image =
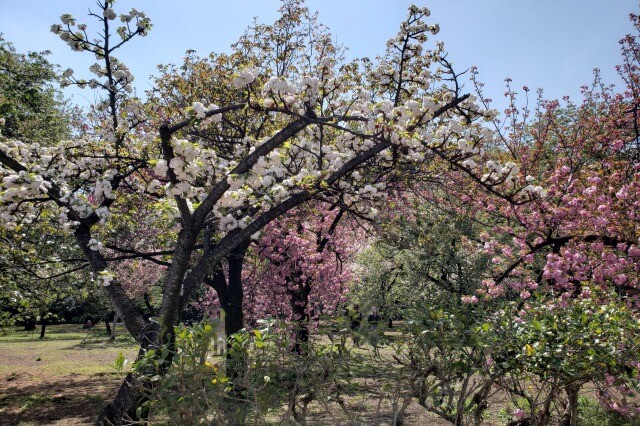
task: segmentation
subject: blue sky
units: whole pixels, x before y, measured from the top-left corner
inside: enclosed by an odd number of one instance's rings
[[[618,40],[633,30],[628,18],[628,12],[638,12],[638,0],[432,0],[427,2],[414,0],[417,5],[430,7],[431,20],[440,24],[441,32],[431,40],[442,40],[456,68],[462,70],[474,65],[479,67],[486,95],[496,101],[496,107],[503,107],[504,78],[512,77],[515,87],[543,88],[547,97],[556,98],[568,95],[578,101],[580,85],[591,83],[593,67],[601,68],[606,82],[619,83],[613,68],[620,60]],[[179,2],[163,0],[147,1],[118,0],[115,11],[126,12],[133,6],[146,12],[155,26],[148,36],[128,45],[117,56],[127,64],[137,78],[135,86],[140,93],[149,87],[147,76],[154,73],[157,63],[180,63],[186,49],[193,49],[204,55],[212,51],[225,51],[255,16],[267,23],[276,17],[279,2],[275,0],[194,0]],[[95,60],[89,55],[70,51],[62,41],[49,32],[50,24],[58,23],[60,14],[71,13],[81,22],[92,23],[86,15],[87,10],[95,7],[94,0],[0,0],[0,32],[21,51],[52,50],[51,61],[75,69],[78,76]],[[339,42],[347,46],[351,57],[373,56],[384,52],[384,42],[396,33],[398,25],[412,1],[398,0],[307,0],[308,7],[319,12],[321,21],[328,25]],[[89,89],[73,95],[76,103],[85,104],[94,98]]]

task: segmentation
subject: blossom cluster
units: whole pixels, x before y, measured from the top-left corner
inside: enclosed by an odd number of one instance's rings
[[[349,226],[339,225],[335,233],[329,234],[328,230],[337,213],[321,205],[316,209],[294,212],[282,219],[271,223],[264,231],[258,242],[257,254],[261,260],[252,271],[247,271],[245,297],[249,315],[252,319],[285,317],[291,320],[302,320],[294,316],[302,312],[315,318],[322,313],[334,313],[339,303],[344,303],[352,273],[349,268],[348,261],[353,252],[355,246],[350,240]],[[328,240],[326,247],[319,247],[318,235]]]

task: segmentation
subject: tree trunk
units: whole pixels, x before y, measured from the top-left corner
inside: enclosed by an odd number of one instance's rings
[[[106,333],[109,335],[111,335],[112,331],[110,323],[110,321],[105,317],[104,321],[105,323],[106,329]]]
[[[39,338],[44,340],[46,327],[47,323],[46,320],[42,320],[40,336]]]
[[[226,353],[227,361],[227,376],[231,379],[237,376],[243,367],[240,360],[234,360],[230,351],[232,340],[228,337],[244,328],[243,299],[242,272],[244,257],[249,245],[249,240],[227,256],[228,268],[228,276],[227,278],[221,265],[214,269],[213,275],[205,277],[205,283],[216,291],[219,300],[220,306],[224,311],[224,318],[225,334],[227,337],[227,349]]]
[[[223,308],[225,311],[225,332],[227,336],[231,335],[238,332],[244,328],[243,299],[242,273],[244,257],[248,248],[248,242],[234,251],[227,257],[228,263],[228,282],[225,296],[219,300],[224,303]]]
[[[295,327],[296,327],[294,350],[297,354],[303,354],[303,348],[309,341],[309,323],[310,317],[308,312],[309,302],[309,296],[311,289],[310,283],[308,281],[302,284],[294,291],[289,292],[289,296],[292,309],[292,313]]]
[[[114,316],[113,322],[110,333],[110,340],[115,340],[116,338],[116,329],[117,323],[119,320],[119,316],[117,312],[116,312]]]
[[[150,382],[141,381],[135,374],[129,372],[123,381],[113,402],[106,406],[96,421],[96,426],[106,426],[127,424],[130,422],[137,422],[148,417],[148,409],[144,409],[138,412],[138,408],[148,399],[150,388]],[[140,349],[136,358],[140,359],[149,349],[158,348],[159,342],[155,340],[159,338],[159,325],[156,323],[149,323],[146,329]],[[166,370],[158,372],[163,374]],[[140,424],[146,424],[143,420]]]
[[[225,399],[225,409],[232,424],[244,424],[247,412],[247,405],[243,403],[245,387],[242,378],[245,368],[245,360],[242,355],[234,357],[233,352],[229,350],[232,345],[232,340],[228,337],[244,329],[243,298],[242,273],[244,258],[250,242],[246,242],[227,256],[228,266],[228,274],[227,285],[224,291],[218,293],[221,306],[225,312],[225,333],[227,337],[226,364],[226,373],[232,385],[232,389]],[[218,287],[221,282],[217,281]]]
[[[309,330],[308,326],[309,320],[309,316],[307,312],[305,307],[298,307],[293,311],[294,315],[294,318],[300,318],[295,320],[296,333],[295,336],[296,339],[294,347],[294,351],[298,354],[303,354],[304,352],[303,348],[309,341]]]
[[[128,373],[118,392],[114,401],[105,408],[96,421],[96,426],[123,425],[125,420],[134,419],[138,418],[136,411],[140,400],[144,397],[140,390],[140,385],[134,374]]]
[[[147,309],[147,318],[150,317],[156,316],[156,312],[154,307],[152,306],[150,297],[148,293],[144,293],[143,297],[144,303]]]
[[[564,426],[577,426],[578,422],[578,397],[580,386],[579,384],[573,384],[565,387],[565,391],[567,395],[568,401],[567,409],[566,409],[563,421]]]

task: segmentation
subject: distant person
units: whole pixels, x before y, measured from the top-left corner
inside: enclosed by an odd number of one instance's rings
[[[213,341],[214,353],[222,355],[226,352],[227,341],[226,340],[225,324],[223,312],[222,308],[216,307],[209,311],[209,318],[213,321],[214,325],[215,337]]]
[[[347,315],[350,322],[350,327],[352,335],[354,346],[359,347],[360,341],[360,329],[362,318],[362,314],[359,310],[359,306],[357,303],[352,306],[352,308],[347,310]]]
[[[371,313],[368,317],[368,322],[371,328],[377,328],[380,320],[380,316],[379,316],[377,307],[372,307],[371,312]]]
[[[371,310],[371,314],[368,317],[367,321],[368,321],[370,337],[371,343],[374,348],[374,351],[377,355],[378,351],[379,331],[379,326],[380,318],[377,307],[373,306]]]
[[[91,329],[93,326],[93,324],[90,319],[86,321],[83,327],[85,329]]]

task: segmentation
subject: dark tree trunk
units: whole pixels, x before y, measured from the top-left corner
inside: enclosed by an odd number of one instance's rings
[[[306,282],[294,291],[289,292],[289,294],[292,310],[293,318],[296,329],[296,338],[294,346],[294,351],[298,354],[303,354],[304,352],[303,348],[309,341],[309,323],[310,317],[308,312],[309,302],[309,298],[311,287],[309,282]]]
[[[228,337],[244,328],[242,273],[244,258],[250,242],[247,241],[227,256],[228,270],[228,277],[226,277],[221,266],[217,267],[212,277],[207,277],[204,282],[215,289],[221,306],[225,313],[224,320],[227,349],[226,354],[226,374],[233,388],[225,399],[224,405],[229,417],[230,424],[244,424],[246,413],[246,406],[238,402],[243,400],[244,387],[241,378],[245,368],[243,356],[233,357],[233,351],[228,350],[232,347],[232,340]]]
[[[40,335],[39,339],[44,339],[45,335],[46,328],[47,322],[44,320],[42,320]]]
[[[214,273],[210,276],[205,277],[205,283],[216,290],[221,307],[224,311],[225,315],[224,319],[225,333],[228,337],[244,328],[243,298],[242,273],[244,258],[250,242],[246,242],[227,256],[228,268],[228,277],[226,277],[221,265],[214,269]]]
[[[114,332],[112,329],[112,323],[114,320],[116,316],[116,314],[115,310],[107,313],[103,316],[103,319],[105,323],[106,330],[106,334],[107,334],[111,336]]]
[[[295,337],[294,352],[300,355],[304,354],[304,347],[309,341],[309,330],[308,325],[309,317],[304,311],[302,319],[296,321],[296,330]]]
[[[140,391],[140,384],[133,374],[129,373],[126,377],[118,392],[114,401],[107,406],[100,415],[96,423],[97,426],[123,425],[125,421],[138,418],[138,414],[136,410],[144,395]]]
[[[232,344],[231,335],[238,332],[244,328],[242,273],[244,258],[249,245],[249,240],[230,253],[226,258],[228,266],[228,274],[227,278],[221,265],[215,268],[212,275],[205,277],[205,283],[213,288],[217,293],[221,308],[224,310],[224,315],[225,334],[227,337],[226,366],[227,370],[227,376],[232,380],[238,377],[243,368],[242,361],[244,360],[234,358],[229,350]]]
[[[227,286],[225,297],[220,300],[224,303],[223,308],[225,311],[225,333],[227,337],[226,365],[227,375],[232,382],[235,382],[244,370],[244,359],[239,357],[233,357],[233,352],[229,350],[232,344],[232,340],[228,338],[233,334],[238,332],[244,328],[243,299],[242,273],[244,258],[250,242],[246,242],[232,252],[227,256],[228,266],[228,275]],[[243,391],[242,386],[238,386],[234,385],[234,392],[240,393]]]
[[[222,306],[225,311],[225,332],[227,336],[239,332],[244,326],[243,301],[242,270],[245,255],[248,244],[231,253],[228,257],[228,265],[229,269],[228,278],[228,284],[224,300],[224,306]]]
[[[150,317],[156,316],[156,312],[154,307],[152,306],[150,297],[148,293],[144,293],[143,298],[145,306],[147,309],[147,318]]]

